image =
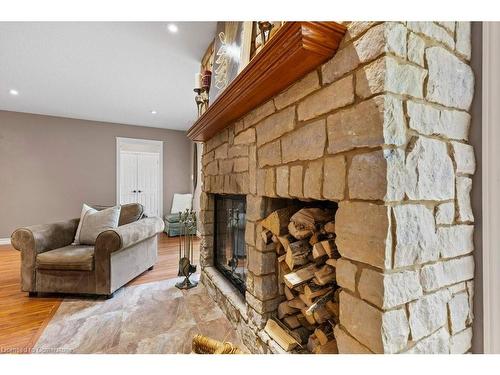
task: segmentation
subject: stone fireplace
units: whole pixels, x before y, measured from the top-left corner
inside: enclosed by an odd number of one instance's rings
[[[472,334],[472,308],[474,269],[472,236],[474,219],[470,203],[471,177],[475,169],[473,148],[468,143],[470,119],[469,110],[473,96],[474,78],[470,65],[470,24],[466,22],[352,22],[335,56],[270,100],[251,111],[204,143],[202,162],[203,180],[200,217],[202,238],[200,248],[201,280],[236,327],[248,349],[256,353],[279,353],[284,351],[264,330],[267,320],[276,316],[278,305],[285,300],[279,285],[277,251],[262,238],[262,222],[272,211],[294,203],[335,207],[335,242],[340,258],[336,259],[335,280],[339,310],[333,333],[339,353],[464,353],[470,350]],[[215,266],[215,200],[224,195],[245,196],[244,239],[246,246],[246,283],[243,295]]]

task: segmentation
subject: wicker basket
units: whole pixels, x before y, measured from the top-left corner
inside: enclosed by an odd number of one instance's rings
[[[197,335],[193,338],[192,345],[192,352],[198,354],[243,354],[243,352],[232,344],[228,342],[221,342],[202,335]]]

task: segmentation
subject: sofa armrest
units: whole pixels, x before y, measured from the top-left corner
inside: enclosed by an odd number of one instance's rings
[[[21,282],[23,291],[35,291],[35,267],[37,254],[69,245],[73,242],[80,219],[73,219],[68,221],[33,226],[16,229],[11,236],[11,242],[13,247],[21,252]]]
[[[148,217],[129,224],[123,225],[115,229],[105,231],[99,234],[96,240],[95,249],[96,253],[112,253],[119,250],[124,249],[162,232],[164,228],[164,223],[162,219],[158,217]]]

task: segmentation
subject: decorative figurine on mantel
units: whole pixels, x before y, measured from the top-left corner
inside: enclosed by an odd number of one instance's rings
[[[185,211],[180,213],[180,218],[179,255],[179,270],[178,275],[186,278],[182,281],[174,285],[180,289],[189,289],[198,285],[198,282],[189,280],[189,277],[196,272],[197,267],[193,264],[194,256],[194,235],[197,221],[196,218],[196,213],[191,209],[186,209]]]
[[[208,107],[209,95],[210,86],[211,82],[211,71],[206,70],[202,73],[195,73],[195,85],[194,92],[196,92],[195,101],[197,105],[198,115],[199,118]]]
[[[269,39],[271,31],[271,30],[274,26],[275,25],[271,22],[267,21],[258,21],[258,26],[260,31],[261,37],[262,45],[265,45]]]

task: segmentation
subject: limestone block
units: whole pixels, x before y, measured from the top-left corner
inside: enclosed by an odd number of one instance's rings
[[[400,201],[404,199],[406,191],[410,185],[409,179],[409,175],[406,168],[406,158],[404,149],[384,149],[383,154],[386,161],[387,178],[386,179],[386,194],[384,200],[387,201]]]
[[[450,351],[449,345],[450,341],[450,336],[446,328],[442,327],[431,335],[423,339],[416,343],[414,347],[404,353],[408,354],[448,354]]]
[[[204,173],[209,176],[212,175],[217,175],[218,173],[218,162],[219,161],[215,160],[207,164],[204,170]]]
[[[460,293],[452,297],[448,304],[450,324],[451,334],[455,334],[465,329],[466,327],[467,321],[469,314],[469,305],[468,296],[466,292]]]
[[[469,351],[472,345],[472,338],[473,332],[471,326],[463,331],[454,335],[450,339],[450,354],[463,354]]]
[[[381,22],[365,21],[351,21],[351,22],[342,23],[346,25],[347,29],[346,33],[341,43],[341,45],[353,40],[366,31]]]
[[[445,261],[423,266],[421,270],[421,283],[423,288],[426,292],[438,289],[442,287],[454,284],[459,282],[473,279],[474,275],[474,263],[473,256],[472,255],[464,257]]]
[[[402,267],[417,264],[425,263],[433,260],[437,260],[439,256],[439,250],[437,246],[437,240],[435,232],[435,224],[433,212],[425,206],[420,204],[406,204],[393,207],[396,229],[396,246],[394,258],[394,267]]]
[[[323,160],[318,160],[309,162],[305,170],[304,183],[304,187],[303,189],[305,198],[322,199],[321,191],[323,180],[322,182],[323,170]]]
[[[326,140],[325,120],[321,119],[307,124],[296,130],[284,136],[281,140],[282,157],[283,163],[287,163],[299,160],[312,160],[317,159],[323,156]]]
[[[455,215],[455,207],[454,202],[446,202],[448,203],[443,203],[438,205],[437,207],[436,216],[436,224],[445,224],[445,225],[453,223]]]
[[[332,83],[347,73],[352,71],[359,65],[370,61],[381,55],[385,50],[385,25],[381,24],[371,28],[363,35],[358,39],[346,45],[336,53],[334,57],[322,66],[322,74],[323,84]]]
[[[326,199],[333,200],[340,200],[344,199],[345,182],[346,170],[346,161],[344,155],[336,155],[338,156],[328,157],[324,159],[323,191],[323,195]]]
[[[427,73],[425,69],[409,64],[401,62],[391,57],[386,57],[386,69],[385,86],[388,91],[398,94],[407,95],[419,98],[423,98],[423,83]]]
[[[427,86],[426,99],[449,107],[453,107],[465,110],[468,110],[472,101],[474,90],[474,79],[471,67],[460,60],[454,55],[443,48],[439,47],[431,47],[426,50],[426,61],[428,66],[429,76]]]
[[[229,160],[220,160],[219,163],[219,174],[221,174],[226,175],[232,173],[234,161],[231,159],[227,159]]]
[[[383,309],[387,309],[398,306],[416,299],[422,296],[422,290],[419,279],[419,273],[416,271],[404,271],[390,274],[386,274],[367,268],[362,270],[358,285],[358,290],[361,298]]]
[[[240,157],[242,158],[238,158],[234,159],[234,163],[233,168],[236,173],[248,171],[249,165],[249,159],[246,157]]]
[[[311,119],[335,109],[343,107],[354,102],[354,97],[353,76],[351,75],[322,88],[309,96],[299,103],[297,107],[298,120],[303,121]]]
[[[296,197],[303,197],[303,168],[300,164],[295,166],[291,166],[290,169],[290,175],[289,192],[291,196]]]
[[[364,202],[341,201],[336,214],[336,243],[341,255],[347,258],[369,264],[380,269],[391,268],[391,254],[392,242],[390,225],[390,208],[385,206]]]
[[[349,199],[383,200],[387,189],[386,185],[387,167],[386,161],[382,149],[377,151],[356,155],[352,158],[348,174]]]
[[[252,144],[249,148],[249,191],[252,195],[257,193],[257,165],[256,146]]]
[[[213,151],[212,151],[205,153],[202,157],[202,165],[205,166],[209,163],[214,160],[215,152]]]
[[[384,108],[384,101],[382,97],[377,97],[360,103],[351,108],[340,111],[328,117],[327,122],[328,138],[329,142],[328,149],[328,153],[335,153],[349,150],[358,147],[362,147],[377,146],[383,144],[384,140],[382,131],[384,120],[383,112]]]
[[[454,226],[438,228],[437,232],[438,246],[441,256],[445,258],[451,258],[470,253],[474,250],[473,239],[473,225],[456,225]]]
[[[452,49],[454,49],[454,40],[452,36],[443,28],[433,22],[407,22],[407,28],[415,32],[422,34],[441,43],[442,43]]]
[[[469,314],[467,322],[469,324],[471,324],[474,318],[473,309],[474,303],[473,305],[474,289],[474,282],[475,281],[471,280],[466,282],[466,287],[468,295],[469,301]]]
[[[473,146],[458,142],[451,142],[453,149],[453,155],[455,160],[456,166],[456,172],[466,174],[474,174],[476,166],[475,161],[474,151]]]
[[[282,297],[277,297],[264,301],[261,300],[252,295],[248,290],[245,294],[245,298],[250,307],[257,311],[260,314],[262,314],[275,311],[282,300]]]
[[[297,82],[280,94],[274,98],[274,102],[278,111],[285,107],[296,102],[309,94],[314,91],[320,88],[318,73],[317,71],[312,71],[303,78]]]
[[[275,192],[275,170],[271,168],[270,168],[266,170],[265,177],[265,186],[264,184],[265,190],[265,195],[269,197],[272,197],[276,195]]]
[[[408,179],[409,185],[406,191],[409,198],[413,200],[442,200],[453,199],[455,194],[455,175],[452,161],[448,154],[446,143],[439,140],[419,137],[415,143],[414,147],[407,157],[406,162],[406,167],[408,174]]]
[[[339,324],[334,327],[334,335],[337,342],[338,349],[340,354],[372,354],[372,352],[366,347],[360,343],[341,328]]]
[[[443,27],[453,35],[453,34],[455,31],[455,22],[453,21],[437,21],[436,23],[441,26]]]
[[[403,309],[399,309],[383,312],[363,301],[343,291],[340,294],[340,323],[347,331],[353,337],[368,348],[375,353],[395,353],[406,347],[408,341],[409,329],[407,317]]]
[[[254,222],[246,220],[245,235],[245,243],[251,246],[255,246],[255,240],[256,232],[255,228],[256,226]]]
[[[289,167],[287,166],[281,166],[276,169],[276,191],[278,196],[283,197],[289,197],[288,189],[289,183]]]
[[[471,56],[471,22],[467,21],[463,21],[461,22],[457,22],[456,29],[456,51],[468,60],[470,60]]]
[[[256,125],[257,137],[257,146],[260,146],[264,144],[274,140],[293,129],[295,125],[295,107],[289,107],[285,109],[272,115],[260,122]]]
[[[227,158],[228,152],[228,143],[224,143],[215,149],[215,159],[223,159]]]
[[[458,220],[462,222],[474,222],[474,216],[472,210],[470,193],[472,188],[472,182],[471,178],[458,176],[456,179],[457,207],[458,205]]]
[[[257,251],[253,246],[247,246],[248,266],[248,270],[256,276],[258,276],[275,273],[276,271],[276,252],[265,252],[265,253]],[[255,279],[254,281],[254,288],[255,286]]]
[[[278,293],[278,283],[276,274],[271,274],[265,275],[260,276],[256,275],[253,276],[254,287],[255,297],[261,300],[261,301],[265,301],[276,297]],[[269,254],[271,253],[264,253]],[[265,254],[261,253],[259,254]]]
[[[409,310],[409,324],[411,329],[412,339],[416,341],[428,335],[447,324],[448,319],[447,304],[450,300],[451,294],[447,289],[443,289],[432,294],[426,295],[414,302],[410,302],[408,306]]]
[[[355,264],[344,258],[339,258],[335,269],[336,275],[336,280],[337,284],[343,288],[349,289],[353,292],[357,291],[356,290],[356,279],[357,267]]]
[[[356,95],[362,98],[367,98],[376,94],[381,93],[385,90],[386,66],[386,57],[381,57],[356,71],[355,75],[356,87],[355,86]]]
[[[245,116],[243,120],[245,128],[247,128],[259,122],[266,117],[274,113],[275,112],[275,108],[273,100],[271,100],[253,110]]]
[[[280,140],[277,140],[270,143],[268,143],[258,148],[258,157],[259,167],[272,166],[281,164],[282,160],[281,153],[281,147]]]
[[[453,110],[435,108],[430,105],[414,102],[410,100],[407,103],[408,114],[410,118],[409,127],[424,135],[441,135],[452,139],[463,140],[467,140],[468,136],[470,121],[470,115],[465,112]]]
[[[265,199],[259,196],[251,195],[246,195],[246,220],[252,221],[256,221],[261,219],[265,217]]]
[[[234,137],[233,143],[236,145],[240,145],[254,143],[256,135],[255,134],[255,128],[248,128],[248,129],[240,133]]]
[[[394,54],[402,58],[406,58],[407,44],[406,42],[407,38],[407,28],[403,24],[395,22],[386,22],[385,36],[386,40],[386,51]]]
[[[206,142],[205,142],[204,146],[204,150],[205,152],[209,152],[223,143],[228,141],[228,129],[226,128],[218,133]]]
[[[236,146],[231,146],[228,150],[228,158],[230,158],[248,156],[249,153],[249,149],[247,145],[234,145]]]
[[[407,49],[408,59],[413,62],[423,67],[425,63],[424,59],[425,43],[423,39],[414,33],[410,33],[408,39],[408,45]]]

